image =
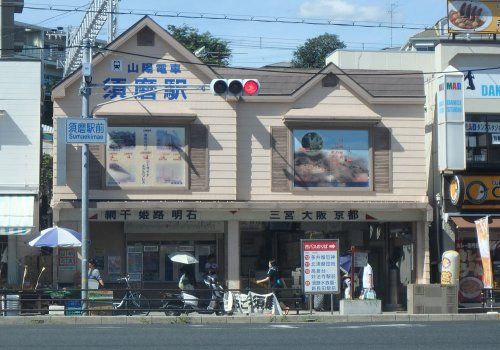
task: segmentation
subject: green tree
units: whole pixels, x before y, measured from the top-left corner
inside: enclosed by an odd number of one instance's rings
[[[40,184],[40,217],[39,222],[40,226],[40,230],[50,227],[52,224],[52,218],[50,204],[52,198],[52,194],[53,164],[53,157],[47,154],[44,154],[41,161]]]
[[[325,66],[325,60],[327,56],[337,49],[341,49],[346,47],[345,43],[339,39],[337,35],[326,33],[325,34],[309,39],[301,46],[296,49],[293,54],[292,65],[297,68],[321,68]]]
[[[231,50],[227,41],[216,38],[209,32],[200,33],[197,29],[186,25],[180,26],[168,25],[167,29],[174,38],[186,47],[189,51],[193,52],[205,46],[205,49],[199,57],[204,63],[224,66],[228,66],[231,55]]]

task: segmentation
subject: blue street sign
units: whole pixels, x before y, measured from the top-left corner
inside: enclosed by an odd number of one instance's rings
[[[73,144],[105,144],[107,140],[107,119],[88,118],[67,118],[66,123],[66,143]]]

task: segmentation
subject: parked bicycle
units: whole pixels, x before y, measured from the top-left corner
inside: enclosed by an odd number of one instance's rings
[[[117,281],[124,281],[127,288],[122,300],[118,303],[113,303],[113,308],[116,310],[124,310],[128,316],[137,315],[142,315],[147,316],[150,312],[150,301],[139,292],[133,290],[130,284],[130,278],[128,275],[122,278],[118,278]]]

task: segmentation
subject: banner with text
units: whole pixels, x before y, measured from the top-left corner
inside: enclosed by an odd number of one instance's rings
[[[479,250],[483,267],[483,283],[485,289],[493,289],[493,277],[491,256],[490,251],[489,233],[489,229],[488,216],[483,218],[475,221],[477,233]]]

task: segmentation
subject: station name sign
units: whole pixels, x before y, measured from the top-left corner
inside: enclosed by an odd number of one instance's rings
[[[107,119],[99,118],[66,118],[66,143],[71,144],[105,144],[107,141]]]

